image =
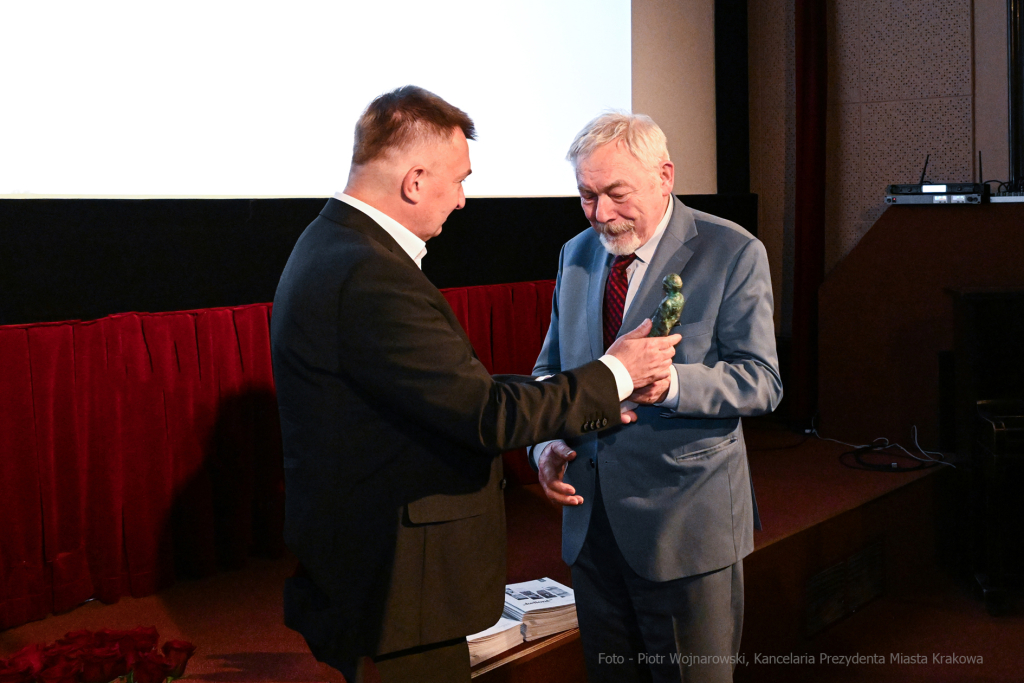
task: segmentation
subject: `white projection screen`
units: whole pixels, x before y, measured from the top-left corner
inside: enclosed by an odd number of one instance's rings
[[[231,0],[53,2],[28,0],[0,3],[0,62],[4,71],[0,127],[0,196],[206,197],[327,196],[344,187],[351,155],[352,127],[360,111],[375,95],[408,83],[423,86],[465,110],[477,123],[478,141],[470,144],[474,173],[464,186],[470,196],[543,196],[575,194],[575,184],[564,154],[575,133],[591,118],[607,108],[631,108],[630,0],[519,0],[501,3],[478,0],[347,2],[296,0],[275,3]]]

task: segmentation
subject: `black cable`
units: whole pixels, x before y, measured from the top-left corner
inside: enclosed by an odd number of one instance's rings
[[[912,466],[898,466],[892,458],[898,458],[918,460],[904,453],[891,451],[892,447],[886,439],[878,439],[870,445],[864,446],[842,453],[839,457],[842,464],[849,468],[869,471],[903,473],[928,469],[943,463],[939,461],[933,462],[918,461]],[[873,453],[887,458],[888,462],[868,462],[864,456],[869,453]],[[849,456],[853,456],[856,464],[849,463]]]
[[[805,432],[821,439],[847,446],[853,449],[840,454],[839,459],[845,467],[870,471],[901,472],[908,472],[926,469],[940,465],[946,465],[955,469],[955,465],[946,461],[943,453],[924,451],[917,442],[916,425],[911,428],[914,445],[925,457],[920,457],[910,452],[899,444],[891,442],[886,437],[878,437],[869,444],[859,446],[827,437],[822,437],[817,431],[815,424],[818,414],[811,419],[811,428]],[[870,463],[863,458],[865,453],[875,453],[888,457],[888,463]],[[901,467],[891,458],[908,458],[917,462],[917,465],[910,467]],[[850,464],[848,456],[853,456],[857,464]]]

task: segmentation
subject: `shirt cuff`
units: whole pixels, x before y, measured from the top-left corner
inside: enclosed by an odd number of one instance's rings
[[[678,410],[679,390],[679,380],[677,368],[672,364],[670,374],[670,385],[665,400],[656,404],[657,406],[669,408],[674,411]]]
[[[554,440],[542,442],[531,446],[527,450],[528,460],[535,472],[539,470],[539,457],[548,445]]]
[[[629,372],[621,361],[612,355],[607,354],[600,357],[598,360],[604,363],[612,372],[615,378],[619,400],[622,401],[629,397],[633,391],[633,383]]]

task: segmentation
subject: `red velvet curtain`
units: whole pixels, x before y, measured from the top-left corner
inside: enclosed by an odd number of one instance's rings
[[[90,321],[0,327],[0,630],[69,609],[91,597],[114,603],[121,595],[145,596],[172,582],[177,574],[200,575],[243,563],[249,553],[278,555],[282,548],[283,488],[280,436],[269,349],[269,303],[249,306],[156,314],[131,313]],[[444,291],[487,368],[496,373],[530,373],[549,321],[553,281],[454,289]],[[515,482],[537,481],[521,453],[506,454],[507,475]]]
[[[464,328],[482,363],[494,374],[530,374],[538,355],[550,322],[554,281],[540,281],[442,290]],[[537,483],[537,476],[527,462],[524,449],[520,449],[504,454],[504,468],[506,477],[513,484]]]
[[[796,0],[795,7],[796,88],[795,193],[797,199],[794,220],[794,238],[795,242],[792,329],[792,373],[786,387],[790,418],[809,425],[817,410],[818,340],[818,291],[824,279],[827,87],[828,83],[827,26],[826,4],[817,0]]]

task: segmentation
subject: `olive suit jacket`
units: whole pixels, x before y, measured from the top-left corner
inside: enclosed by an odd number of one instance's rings
[[[735,223],[691,209],[674,197],[673,213],[619,330],[630,330],[654,313],[664,295],[661,284],[665,275],[676,272],[682,277],[685,303],[678,325],[670,332],[682,334],[673,362],[679,378],[679,402],[675,409],[640,405],[637,423],[568,440],[578,453],[564,477],[584,499],[583,505],[563,508],[563,559],[572,566],[587,534],[595,486],[598,481],[612,532],[628,564],[640,576],[653,581],[666,581],[707,572],[733,564],[752,551],[756,513],[740,418],[772,411],[783,396],[774,337],[772,289],[766,252],[761,243]],[[550,328],[533,372],[540,376],[599,357],[602,351],[602,302],[611,259],[591,229],[566,242],[561,253]]]
[[[300,561],[300,570],[285,586],[285,623],[303,634],[316,658],[337,665],[359,656],[381,654],[464,636],[494,625],[503,610],[506,544],[500,452],[559,435],[575,436],[620,422],[618,396],[612,371],[597,361],[538,383],[526,377],[492,377],[479,362],[447,301],[389,234],[367,215],[333,198],[299,238],[283,272],[274,301],[271,329],[272,356],[282,428],[286,493],[285,541]]]

